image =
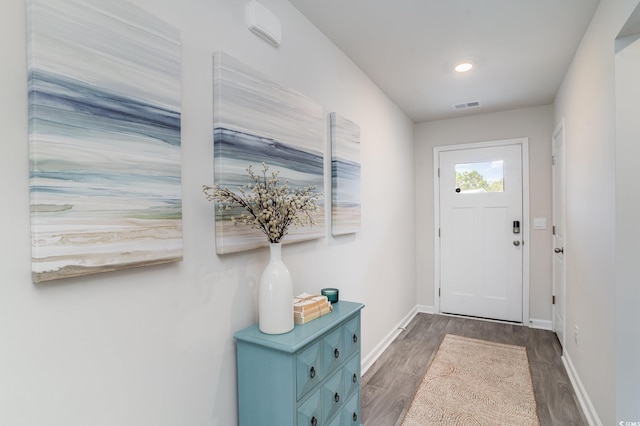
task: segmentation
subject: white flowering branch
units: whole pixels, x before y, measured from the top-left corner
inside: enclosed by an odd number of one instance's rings
[[[238,192],[233,191],[226,187],[222,188],[217,184],[212,187],[203,185],[202,189],[209,201],[216,200],[220,211],[231,210],[235,207],[242,207],[246,212],[237,217],[231,218],[234,225],[238,223],[245,224],[262,231],[271,243],[279,243],[287,233],[290,225],[303,226],[308,223],[312,226],[316,223],[311,214],[318,210],[318,199],[323,194],[312,192],[316,189],[315,185],[296,190],[290,190],[288,181],[279,186],[279,172],[273,172],[268,176],[269,167],[263,162],[263,169],[262,176],[255,173],[250,165],[247,169],[251,182],[238,188]]]

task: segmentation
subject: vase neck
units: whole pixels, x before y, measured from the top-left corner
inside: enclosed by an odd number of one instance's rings
[[[270,260],[272,261],[276,260],[279,261],[282,259],[281,254],[281,244],[279,243],[270,243]]]

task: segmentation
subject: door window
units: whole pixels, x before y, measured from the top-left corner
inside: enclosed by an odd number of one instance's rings
[[[465,163],[455,164],[455,173],[456,177],[455,182],[456,187],[455,190],[459,193],[477,193],[504,192],[504,175],[503,160],[473,163]]]

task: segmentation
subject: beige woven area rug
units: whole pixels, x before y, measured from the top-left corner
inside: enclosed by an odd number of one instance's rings
[[[526,348],[518,346],[501,344],[452,335],[446,335],[431,364],[403,421],[402,426],[447,425],[477,425],[490,426],[505,425],[512,426],[539,425]]]

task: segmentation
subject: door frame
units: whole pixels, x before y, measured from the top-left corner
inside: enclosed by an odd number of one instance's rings
[[[552,153],[553,157],[552,170],[552,223],[555,228],[559,220],[563,225],[564,234],[563,241],[564,248],[566,251],[567,241],[566,216],[566,161],[565,157],[566,149],[566,138],[564,116],[552,133]],[[566,341],[566,255],[563,260],[561,273],[564,284],[562,289],[557,289],[556,276],[556,267],[555,254],[553,251],[555,247],[555,231],[552,231],[551,253],[552,259],[552,296],[556,296],[559,290],[563,291],[560,298],[561,306],[557,304],[552,304],[552,329],[557,336],[556,314],[556,310],[560,309],[563,318],[562,341],[560,342],[564,353]],[[556,189],[556,162],[555,158],[556,146],[556,137],[562,132],[562,164],[560,164],[564,178],[560,190],[561,194],[557,194]],[[556,217],[556,209],[557,197],[562,197],[564,206],[564,217],[560,218]]]
[[[522,224],[521,228],[523,245],[522,292],[522,325],[530,325],[529,312],[530,260],[530,223],[529,200],[529,142],[527,137],[511,139],[440,146],[434,146],[433,151],[434,214],[433,230],[434,234],[434,311],[440,314],[440,292],[441,276],[440,272],[441,258],[439,230],[440,226],[440,195],[439,172],[439,154],[444,151],[461,150],[511,145],[520,145],[522,156]]]

